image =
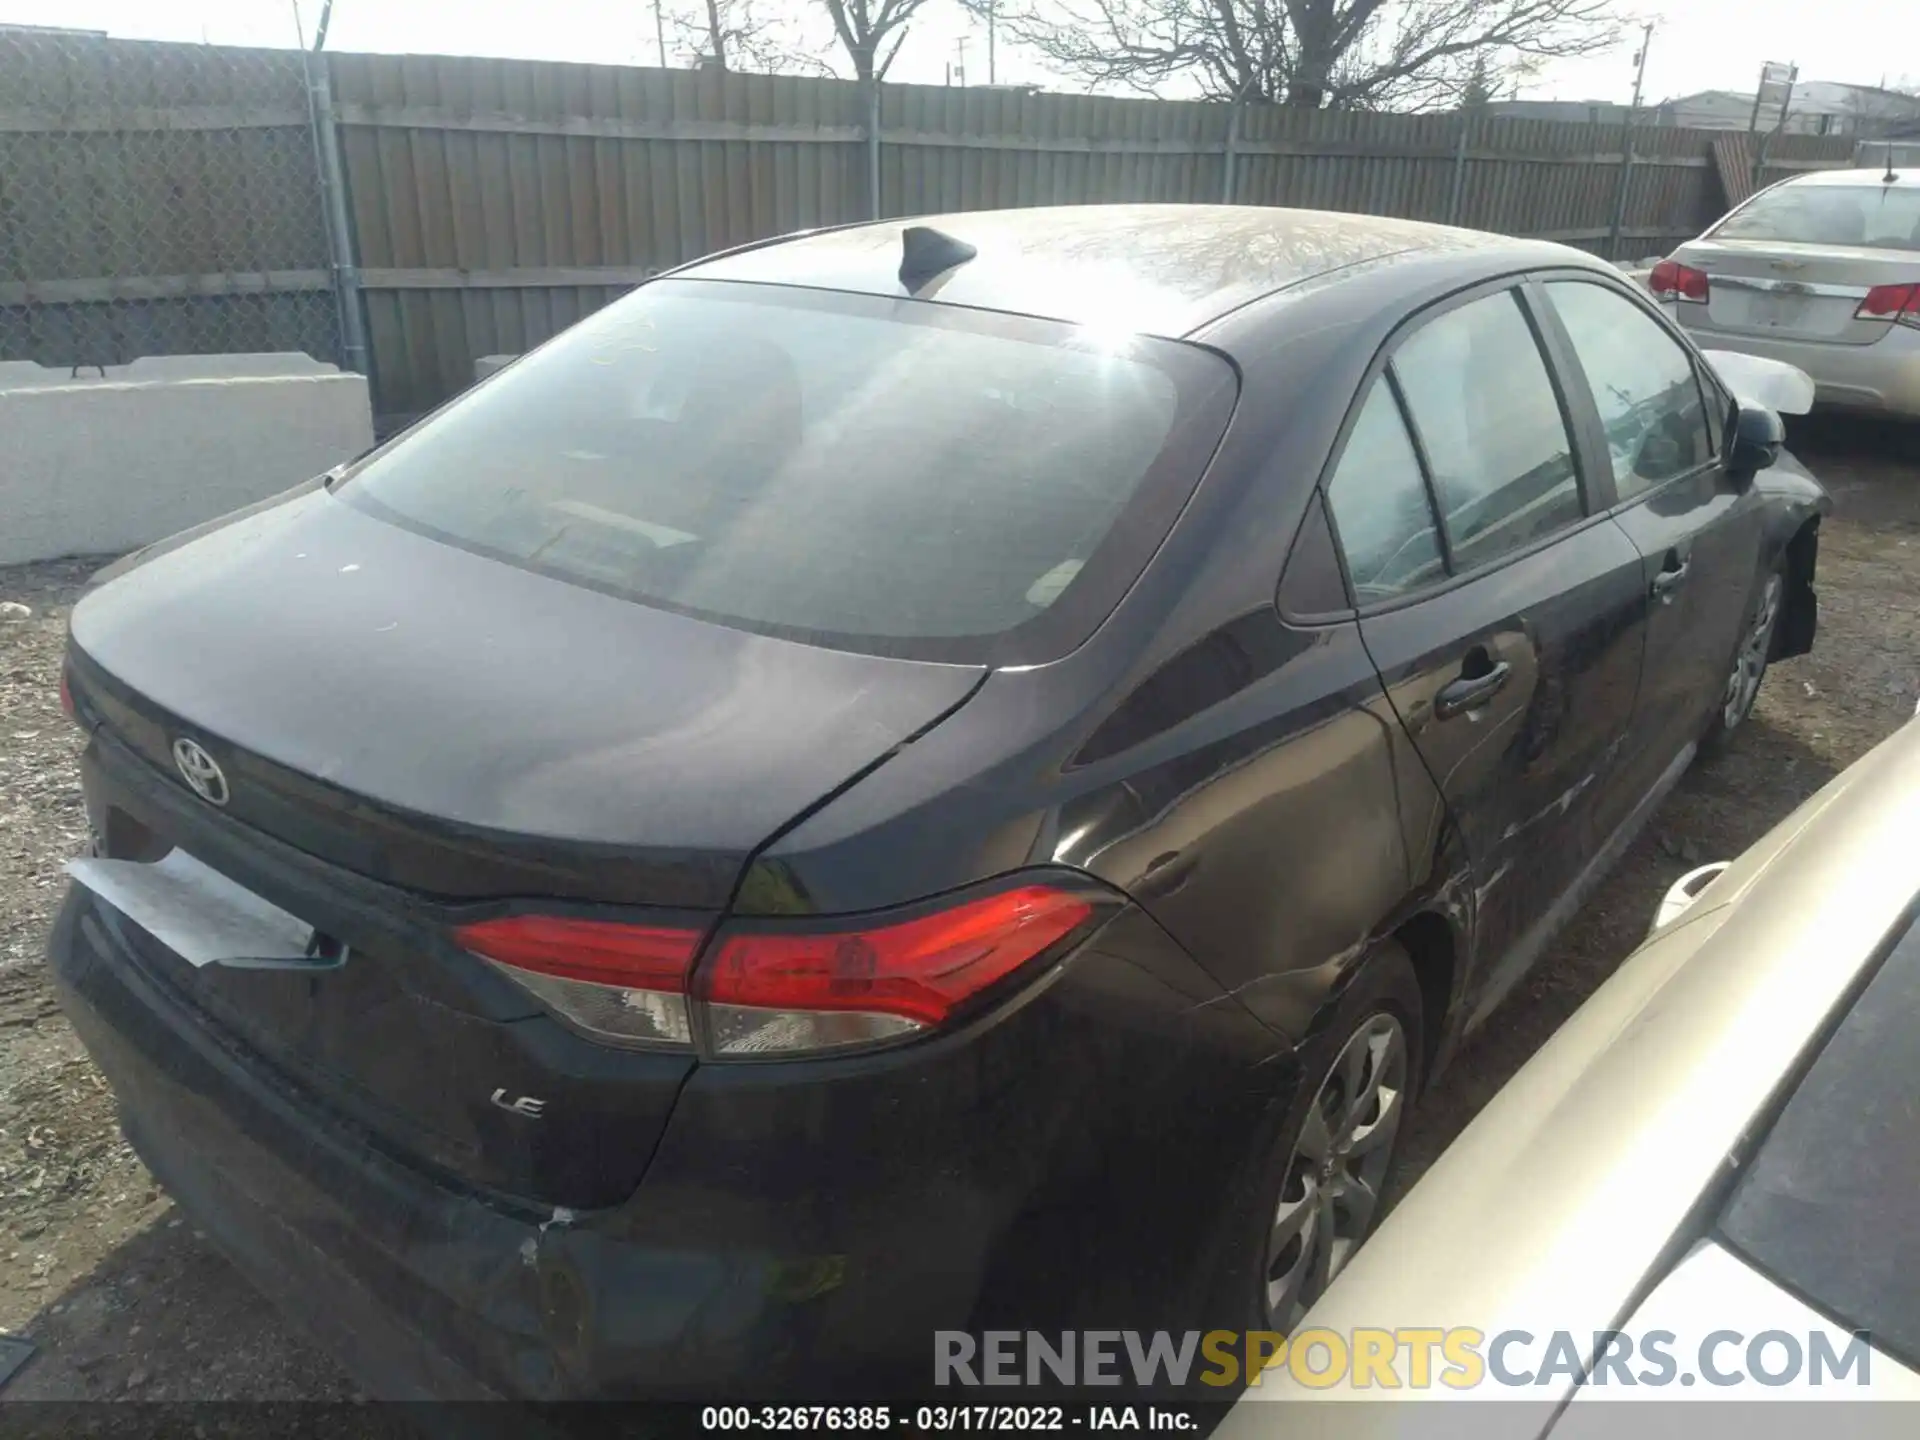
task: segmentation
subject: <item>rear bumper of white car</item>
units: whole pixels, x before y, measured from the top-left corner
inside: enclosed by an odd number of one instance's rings
[[[1703,348],[1735,351],[1781,361],[1805,371],[1816,383],[1816,401],[1819,405],[1920,419],[1920,330],[1892,326],[1888,335],[1869,346],[1780,339],[1724,331],[1704,324],[1703,306],[1669,303],[1663,307]]]

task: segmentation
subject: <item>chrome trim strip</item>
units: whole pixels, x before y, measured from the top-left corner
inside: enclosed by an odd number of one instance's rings
[[[1857,303],[1865,299],[1869,288],[1861,287],[1733,275],[1724,275],[1708,272],[1709,285],[1756,291],[1763,293],[1828,298],[1848,299]]]

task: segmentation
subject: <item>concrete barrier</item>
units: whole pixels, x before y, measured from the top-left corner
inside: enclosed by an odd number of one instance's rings
[[[0,362],[0,564],[129,550],[281,491],[364,451],[374,442],[366,378],[297,354],[146,357],[124,366],[75,374],[26,362]]]

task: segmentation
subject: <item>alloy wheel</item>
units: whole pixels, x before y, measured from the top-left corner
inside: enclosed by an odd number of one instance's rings
[[[1270,1326],[1288,1331],[1341,1268],[1368,1233],[1377,1210],[1407,1100],[1408,1052],[1405,1030],[1395,1015],[1378,1011],[1353,1033],[1321,1082],[1286,1167],[1266,1249],[1263,1296]]]
[[[1775,573],[1768,576],[1752,611],[1729,674],[1723,703],[1722,724],[1727,731],[1736,728],[1750,712],[1766,669],[1783,586],[1780,575]]]

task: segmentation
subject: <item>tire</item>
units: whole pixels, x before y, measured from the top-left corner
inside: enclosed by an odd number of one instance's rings
[[[1241,1246],[1238,1270],[1249,1328],[1285,1332],[1291,1329],[1371,1230],[1406,1129],[1405,1119],[1417,1095],[1425,1060],[1421,993],[1409,956],[1396,942],[1383,942],[1336,1005],[1330,1021],[1303,1047],[1299,1087],[1264,1172],[1258,1207]],[[1373,1096],[1357,1108],[1349,1102],[1354,1085]],[[1361,1214],[1358,1196],[1369,1196]]]
[[[1783,568],[1777,566],[1767,572],[1750,597],[1723,688],[1700,745],[1702,755],[1720,754],[1750,715],[1768,667],[1768,661],[1786,598],[1786,576]]]

